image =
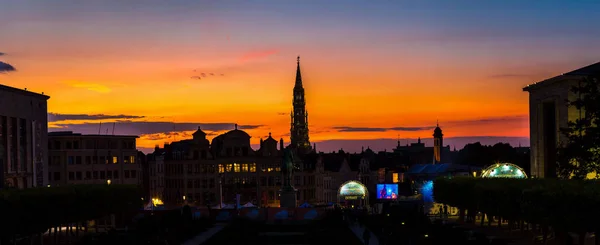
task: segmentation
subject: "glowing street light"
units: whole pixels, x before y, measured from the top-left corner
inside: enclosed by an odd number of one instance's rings
[[[109,178],[107,181],[108,186],[109,185],[111,184],[111,180]]]

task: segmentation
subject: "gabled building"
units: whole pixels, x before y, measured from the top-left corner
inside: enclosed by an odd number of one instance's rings
[[[237,129],[237,124],[234,129],[215,137],[209,145],[206,135],[200,128],[193,134],[193,139],[165,144],[163,148],[155,148],[154,152],[148,155],[151,194],[154,198],[158,198],[169,204],[180,204],[213,205],[221,203],[234,203],[239,193],[239,203],[252,202],[259,206],[275,206],[279,204],[279,197],[278,193],[282,180],[281,168],[283,144],[283,138],[278,142],[269,135],[268,139],[262,140],[260,149],[254,151],[250,144],[250,136],[245,131]],[[313,201],[315,197],[300,191],[298,200]],[[300,190],[308,189],[314,192],[314,186],[299,185]],[[295,176],[304,176],[299,173]]]

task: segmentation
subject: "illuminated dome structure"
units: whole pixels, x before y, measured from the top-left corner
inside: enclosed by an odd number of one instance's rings
[[[339,201],[346,202],[347,204],[351,204],[364,205],[368,204],[368,191],[366,187],[360,182],[355,180],[351,180],[344,183],[340,186],[338,193],[338,197]]]
[[[524,170],[518,166],[514,164],[510,163],[498,163],[485,168],[482,172],[481,178],[528,178]]]

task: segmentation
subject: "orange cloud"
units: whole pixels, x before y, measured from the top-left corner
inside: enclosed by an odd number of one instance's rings
[[[247,53],[241,56],[239,59],[240,62],[246,62],[254,60],[261,59],[274,55],[279,53],[280,51],[276,49],[271,49],[269,50],[255,51]]]
[[[96,92],[101,93],[108,93],[112,90],[108,87],[100,84],[93,83],[77,82],[70,82],[69,85],[76,88],[81,88]]]

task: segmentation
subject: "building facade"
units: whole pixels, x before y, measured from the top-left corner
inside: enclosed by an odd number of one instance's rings
[[[600,74],[600,62],[552,78],[535,83],[523,88],[524,91],[529,92],[530,138],[531,162],[530,160],[531,167],[530,172],[531,176],[540,178],[547,177],[556,177],[557,147],[568,139],[561,133],[559,129],[568,127],[568,122],[573,121],[580,117],[580,111],[573,107],[568,107],[568,101],[576,99],[570,89],[578,84],[587,76]]]
[[[279,191],[282,180],[281,166],[282,160],[283,138],[279,142],[270,136],[261,141],[260,149],[254,151],[250,145],[250,136],[244,131],[238,129],[236,124],[235,129],[215,137],[209,144],[206,134],[199,127],[190,140],[184,140],[167,144],[162,148],[157,147],[153,153],[148,155],[150,190],[152,197],[160,199],[167,204],[217,205],[223,203],[234,203],[238,201],[242,204],[252,202],[260,206],[275,206],[279,204]],[[299,185],[299,199],[303,200],[310,199],[314,189]],[[297,173],[296,177],[304,177],[303,173]]]
[[[200,205],[243,204],[250,202],[258,206],[279,206],[279,193],[283,176],[281,169],[284,146],[283,139],[276,140],[269,135],[265,140],[261,138],[259,147],[256,151],[251,147],[249,134],[233,125],[232,130],[215,137],[209,142],[204,131],[198,127],[192,138],[166,144],[161,148],[157,146],[153,152],[147,156],[148,165],[150,198],[160,199],[167,205],[181,205],[185,204]],[[294,173],[292,183],[297,190],[297,199],[299,205],[305,202],[312,204],[338,203],[340,200],[338,194],[340,186],[347,181],[359,181],[366,186],[371,195],[370,200],[376,200],[375,195],[376,183],[392,182],[391,173],[407,169],[409,164],[448,162],[450,148],[443,146],[443,134],[439,126],[434,129],[435,147],[426,147],[421,142],[405,147],[399,144],[394,152],[374,152],[368,148],[358,154],[350,154],[343,151],[328,153],[316,153],[316,145],[311,147],[309,140],[308,117],[298,57],[295,83],[293,94],[289,148],[294,149],[295,156],[294,161],[299,170]]]
[[[0,188],[7,187],[20,188],[24,188],[47,185],[48,181],[44,173],[47,169],[47,101],[50,96],[35,93],[2,85],[0,85]]]
[[[136,142],[137,136],[115,135],[84,135],[68,131],[66,132],[52,132],[48,134],[49,167],[47,172],[48,176],[49,184],[53,186],[60,186],[74,184],[117,184],[142,185],[142,169],[136,148]]]

